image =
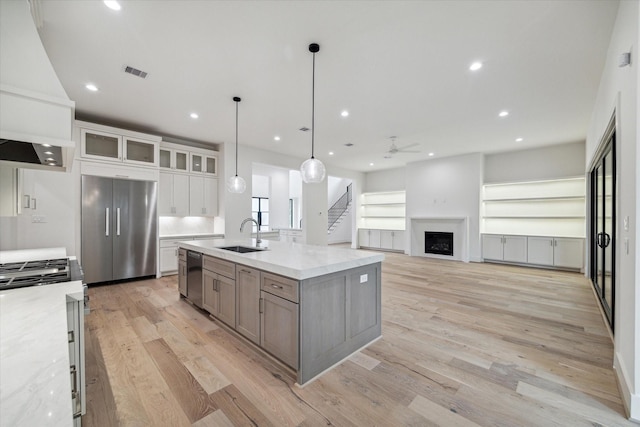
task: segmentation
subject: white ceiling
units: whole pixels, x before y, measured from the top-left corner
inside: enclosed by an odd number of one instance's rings
[[[42,19],[41,38],[56,71],[70,98],[76,102],[77,116],[199,142],[222,143],[235,141],[235,107],[232,96],[240,96],[239,143],[303,158],[310,156],[311,134],[298,129],[311,126],[311,87],[312,55],[308,50],[309,43],[318,42],[321,48],[316,57],[316,156],[325,163],[353,170],[366,171],[395,167],[426,158],[429,151],[440,157],[473,152],[494,152],[584,140],[619,2],[615,1],[243,1],[123,1],[119,13],[106,8],[101,1],[39,1]],[[420,153],[396,154],[390,159],[383,158],[390,145],[390,136],[397,136],[397,147],[415,144]],[[149,73],[145,80],[123,73],[126,64]],[[473,73],[468,66],[479,59],[485,66]],[[98,92],[88,92],[84,86],[90,82],[100,87]],[[500,110],[509,110],[509,117],[498,118]],[[201,117],[195,121],[188,116],[193,110]],[[344,108],[351,113],[347,119],[339,114]]]

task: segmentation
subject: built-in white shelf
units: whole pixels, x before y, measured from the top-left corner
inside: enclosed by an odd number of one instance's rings
[[[406,195],[405,191],[396,191],[392,192],[380,192],[364,193],[361,195],[360,214],[360,228],[365,229],[394,230],[405,230],[406,224]]]
[[[481,233],[561,237],[577,237],[584,238],[586,231],[586,184],[584,176],[551,180],[487,184],[483,185],[483,192],[481,214],[482,218]]]

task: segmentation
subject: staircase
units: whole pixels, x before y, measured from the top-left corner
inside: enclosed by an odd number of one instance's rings
[[[346,191],[334,204],[328,211],[328,234],[330,234],[340,223],[347,214],[351,205],[352,199],[352,184],[349,184]]]

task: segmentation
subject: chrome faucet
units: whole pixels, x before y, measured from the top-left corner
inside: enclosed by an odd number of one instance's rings
[[[261,243],[259,225],[257,221],[255,219],[251,218],[245,218],[241,224],[240,231],[241,232],[243,232],[243,229],[246,223],[251,221],[255,223],[257,228],[256,241],[257,247]]]

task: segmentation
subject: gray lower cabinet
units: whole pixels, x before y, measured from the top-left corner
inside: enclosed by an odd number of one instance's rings
[[[84,294],[78,294],[76,298],[72,295],[67,296],[67,318],[70,370],[72,393],[72,405],[74,421],[74,426],[81,426],[81,416],[86,413],[86,404],[85,399],[86,395],[85,376],[84,332]]]
[[[261,328],[260,334],[261,338],[261,347],[289,366],[297,370],[299,357],[298,324],[298,304],[264,291],[261,294],[260,320]]]
[[[203,260],[203,307],[214,316],[232,328],[236,328],[236,283],[235,279],[228,277],[235,272],[235,264],[213,258],[204,255]]]
[[[179,249],[178,258],[179,258],[178,263],[178,281],[179,291],[181,295],[186,296],[187,294],[187,277],[186,254],[186,250],[182,249]]]
[[[264,349],[291,367],[297,370],[299,365],[299,281],[266,272],[262,272],[261,295],[261,344]]]
[[[259,306],[260,302],[261,274],[259,270],[240,265],[236,267],[236,330],[241,334],[251,341],[259,345],[260,343],[260,315]]]
[[[206,255],[203,258],[203,307],[237,332],[296,371],[298,384],[304,384],[361,348],[381,336],[381,266],[380,262],[307,279],[301,281]]]

